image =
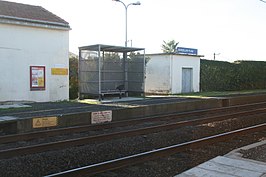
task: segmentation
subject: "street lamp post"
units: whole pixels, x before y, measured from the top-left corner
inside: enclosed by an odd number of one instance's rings
[[[130,5],[140,5],[142,4],[138,1],[134,3],[131,3],[127,5],[122,1],[120,0],[112,0],[114,1],[122,3],[125,8],[125,47],[127,47],[127,40],[128,42],[127,37],[127,10]]]
[[[214,53],[214,60],[215,60],[217,55],[220,55],[220,53]]]

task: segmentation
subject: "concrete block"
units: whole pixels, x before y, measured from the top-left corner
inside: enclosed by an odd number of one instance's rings
[[[1,116],[0,118],[0,122],[13,121],[17,120],[18,118],[17,117],[9,116]]]
[[[12,134],[17,133],[17,117],[9,116],[1,116],[0,119],[0,134],[3,135],[8,134]]]
[[[235,97],[230,98],[230,106],[234,105],[247,104],[253,103],[264,102],[266,101],[266,94],[259,94],[257,95],[247,95]]]
[[[266,165],[264,165],[253,162],[243,160],[235,159],[219,156],[213,159],[212,158],[212,162],[218,163],[221,164],[225,164],[229,166],[248,170],[262,173],[266,173]]]
[[[220,172],[225,174],[238,176],[245,177],[259,177],[263,174],[262,173],[248,170],[241,168],[229,166],[226,164],[217,163],[210,160],[198,166],[200,168],[213,171]]]
[[[173,176],[176,177],[240,177],[238,176],[232,175],[219,172],[215,171],[208,170],[197,167],[193,168],[179,175]]]

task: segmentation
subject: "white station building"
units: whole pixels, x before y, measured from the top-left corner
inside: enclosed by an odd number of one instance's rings
[[[148,54],[146,56],[146,67],[145,90],[145,94],[176,94],[194,92],[199,92],[200,88],[200,57],[204,57],[197,54],[197,49],[179,48],[185,51],[192,51],[192,54],[186,52],[172,53]]]
[[[0,102],[9,101],[30,101],[43,102],[65,100],[69,100],[69,77],[68,73],[69,63],[69,32],[70,28],[69,23],[43,8],[39,6],[35,6],[5,1],[0,1],[0,85]]]

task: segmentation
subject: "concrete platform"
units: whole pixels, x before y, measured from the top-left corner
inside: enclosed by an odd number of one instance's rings
[[[91,124],[96,121],[92,121],[92,115],[100,115],[100,112],[104,112],[109,118],[107,120],[112,122],[158,115],[164,115],[170,113],[204,109],[223,107],[221,100],[213,99],[198,99],[192,98],[172,97],[150,98],[137,98],[127,97],[129,98],[115,99],[106,99],[101,102],[94,100],[83,100],[83,102],[62,102],[36,103],[24,104],[30,107],[21,108],[0,109],[0,121],[0,131],[0,135],[17,133],[21,133],[40,130],[73,126]],[[47,124],[51,125],[51,121],[54,126],[36,126],[35,120],[38,122],[43,121],[47,121],[43,124]],[[7,117],[12,117],[12,120],[6,120]],[[35,118],[41,118],[38,120]]]
[[[17,108],[26,108],[31,107],[31,106],[23,104],[19,103],[21,104],[15,103],[12,103],[8,104],[0,104],[0,109],[4,109]]]
[[[266,102],[266,94],[254,95],[237,96],[225,98],[226,97],[208,98],[194,98],[171,96],[141,97],[133,98],[135,97],[109,98],[107,97],[100,102],[97,100],[82,100],[85,102],[69,101],[38,103],[24,102],[8,102],[0,103],[0,135],[29,132],[48,129],[90,124],[96,122],[92,119],[92,115],[100,115],[102,111],[108,115],[108,121],[112,121],[112,122],[158,115],[163,115],[173,113],[207,109],[218,108],[235,105],[259,102]],[[39,121],[43,122],[43,126],[39,126]],[[48,124],[54,126],[44,126]]]
[[[224,156],[219,156],[212,159],[195,167],[180,174],[175,176],[176,177],[266,177],[266,163],[264,162],[243,158],[241,153],[239,152],[242,150],[248,150],[253,149],[258,146],[260,146],[264,144],[266,144],[266,140],[261,142],[257,143],[234,150]]]

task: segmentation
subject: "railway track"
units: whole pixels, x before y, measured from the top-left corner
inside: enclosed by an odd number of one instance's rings
[[[90,125],[86,126],[74,127],[55,130],[37,132],[24,134],[12,135],[4,136],[0,137],[0,144],[2,144],[0,152],[0,159],[13,157],[17,156],[42,152],[47,151],[55,150],[63,148],[83,145],[97,142],[101,142],[105,141],[128,137],[139,136],[147,134],[154,133],[162,131],[167,131],[178,128],[186,126],[192,126],[204,124],[212,122],[222,121],[246,116],[255,115],[261,115],[266,114],[266,108],[256,108],[265,104],[253,104],[251,105],[246,105],[238,107],[232,107],[215,109],[196,111],[185,113],[181,113],[147,118],[131,120],[129,121],[115,122],[110,124],[106,124],[93,126]],[[114,130],[109,133],[95,135],[63,140],[52,142],[44,143],[40,143],[32,145],[10,148],[5,148],[3,147],[5,143],[20,141],[24,141],[38,138],[42,137],[57,136],[63,133],[73,133],[118,127],[131,125],[134,124],[142,124],[145,122],[160,122],[160,125],[150,125],[143,128],[134,127],[128,130]],[[248,111],[238,111],[244,109],[248,109],[252,109]],[[203,117],[198,115],[209,115],[211,116]],[[219,115],[210,115],[211,114],[217,113],[217,111]],[[184,118],[183,121],[179,119]],[[222,115],[221,112],[225,112]],[[168,123],[169,119],[171,121]]]
[[[103,132],[103,129],[113,129],[113,131],[101,133],[96,135],[52,142],[25,146],[13,148],[6,148],[1,147],[0,154],[0,170],[5,171],[1,167],[1,161],[12,161],[12,159],[17,159],[30,157],[30,160],[40,153],[41,153],[43,157],[44,152],[48,154],[56,154],[65,149],[87,146],[87,144],[93,145],[91,150],[86,150],[90,152],[97,151],[94,147],[98,148],[98,144],[108,144],[108,142],[114,141],[118,142],[122,140],[126,141],[140,137],[139,139],[145,139],[143,143],[149,142],[147,137],[153,134],[161,137],[162,132],[177,131],[182,132],[182,136],[186,135],[184,138],[180,136],[179,140],[174,144],[156,146],[138,151],[134,154],[129,154],[125,153],[121,159],[114,156],[107,158],[107,160],[99,157],[99,160],[85,163],[82,169],[89,167],[90,171],[95,165],[96,171],[94,172],[84,172],[87,174],[93,174],[102,173],[102,168],[110,170],[120,168],[121,166],[117,166],[116,161],[122,165],[126,163],[123,160],[134,161],[134,158],[142,160],[134,162],[133,164],[145,161],[150,159],[147,154],[151,154],[155,153],[152,158],[156,158],[164,156],[168,156],[168,151],[158,151],[161,150],[172,149],[169,147],[183,147],[183,149],[194,147],[200,147],[200,144],[190,144],[193,142],[198,143],[202,142],[208,144],[209,137],[213,144],[216,141],[222,141],[229,138],[229,133],[233,136],[254,132],[260,130],[265,131],[265,118],[266,112],[265,103],[261,104],[253,104],[222,108],[196,111],[165,115],[166,116],[157,116],[146,118],[136,119],[128,121],[119,122],[115,122],[108,124],[74,127],[56,130],[37,132],[26,134],[4,136],[0,137],[0,145],[12,143],[16,143],[16,141],[27,141],[33,139],[33,141],[40,137],[44,138],[52,136],[56,136],[67,133],[77,133],[85,131],[96,131]],[[215,127],[207,133],[201,135],[199,131],[204,127],[208,129],[208,124],[212,124],[214,122],[219,122],[224,127],[218,127],[223,130],[218,133],[214,133]],[[238,122],[245,121],[249,122],[240,126],[230,127],[234,130],[228,130],[228,124],[236,119]],[[52,174],[53,175],[68,175],[67,172],[55,173],[55,171],[47,172],[48,171],[42,173],[42,175]],[[83,172],[78,172],[80,169],[73,169],[69,175],[72,176],[78,176],[79,173],[83,174]],[[189,134],[194,134],[199,135],[191,138],[186,138]],[[120,129],[125,126],[129,126],[131,128],[122,131]],[[144,126],[132,126],[133,124],[137,124],[141,125],[148,124]],[[76,167],[71,165],[71,168],[64,168],[62,171]],[[174,153],[182,151],[181,150],[172,150]],[[110,169],[105,166],[100,166],[106,164],[108,167],[110,164]],[[73,153],[76,150],[72,150],[69,152]],[[77,174],[72,175],[75,170]],[[79,154],[76,158],[81,158]],[[219,140],[215,140],[216,137],[220,139]],[[251,122],[254,120],[256,124]],[[116,149],[119,153],[120,149]],[[68,166],[71,160],[68,161]],[[0,171],[0,176],[3,175]],[[134,156],[133,160],[130,158]],[[62,170],[55,170],[57,172]],[[143,157],[139,156],[143,154]],[[63,155],[59,155],[59,158]],[[83,154],[84,152],[79,153]]]
[[[224,133],[203,138],[191,141],[162,148],[158,149],[129,156],[99,163],[70,170],[45,176],[48,177],[62,177],[60,176],[68,177],[91,176],[100,173],[132,165],[139,163],[142,163],[146,161],[150,161],[154,159],[162,157],[171,155],[176,153],[181,152],[189,148],[194,148],[211,144],[226,140],[236,136],[241,136],[242,134],[246,134],[255,132],[264,131],[266,130],[266,123],[244,128]]]

